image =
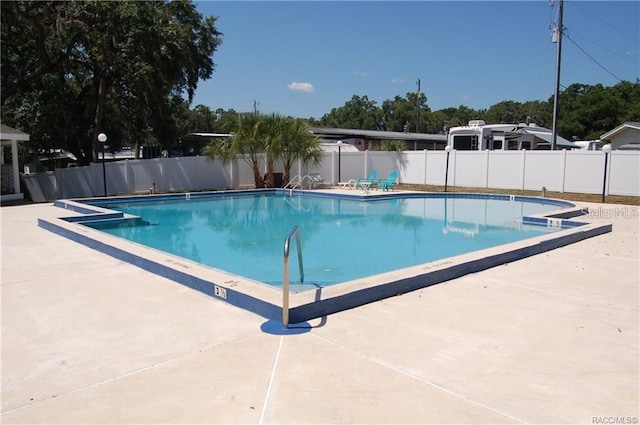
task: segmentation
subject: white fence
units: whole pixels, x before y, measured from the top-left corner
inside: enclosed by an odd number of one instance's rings
[[[103,165],[108,195],[148,193],[154,183],[157,192],[172,192],[214,190],[254,186],[253,171],[241,157],[233,163],[225,164],[202,157],[185,157],[142,160],[129,160],[65,169],[57,169],[53,172],[24,175],[23,182],[32,200],[36,201],[97,196],[104,195]],[[602,194],[604,178],[605,153],[598,151],[563,151],[452,151],[449,158],[448,185],[455,186],[509,189],[540,190],[544,187],[549,191]],[[320,165],[312,168],[298,164],[291,172],[292,176],[318,173],[329,183],[367,176],[376,169],[379,178],[385,178],[393,169],[400,172],[400,183],[445,185],[446,151],[406,151],[402,155],[386,152],[364,152],[326,153]],[[640,152],[614,151],[608,155],[606,194],[640,196]],[[282,167],[276,167],[276,172],[282,172]]]

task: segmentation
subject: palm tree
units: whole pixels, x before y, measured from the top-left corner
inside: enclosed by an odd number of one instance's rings
[[[286,130],[283,125],[285,118],[277,114],[271,114],[263,117],[262,129],[262,133],[264,137],[264,141],[266,168],[267,169],[265,182],[267,187],[271,188],[275,186],[274,171],[276,163],[280,157],[283,136]]]
[[[385,151],[393,151],[401,155],[407,149],[405,140],[399,140],[395,139],[393,140],[382,140],[376,150]]]
[[[308,129],[308,124],[305,120],[292,118],[283,119],[280,146],[280,157],[284,167],[283,184],[286,185],[290,179],[290,172],[296,160],[300,160],[304,164],[319,165],[322,158],[322,151],[319,144],[319,137],[312,134]]]
[[[403,140],[399,140],[396,139],[392,140],[383,140],[377,148],[376,150],[392,152],[395,152],[398,163],[399,168],[404,168],[407,163],[407,159],[405,154],[406,146],[406,142]]]
[[[209,144],[202,152],[211,159],[219,159],[226,164],[236,159],[238,155],[242,155],[243,159],[252,167],[254,178],[256,188],[264,188],[264,182],[260,172],[260,166],[263,160],[265,149],[265,142],[263,118],[257,114],[252,113],[239,115],[231,130],[232,136],[222,141],[215,141]]]
[[[233,136],[228,139],[211,143],[204,150],[204,154],[213,159],[220,159],[224,164],[236,159],[241,154],[253,170],[256,188],[271,187],[275,186],[274,172],[276,163],[281,160],[284,168],[283,185],[287,184],[290,178],[290,171],[295,161],[300,160],[305,164],[320,164],[322,157],[322,152],[319,146],[319,138],[308,131],[308,126],[305,120],[282,116],[277,114],[263,115],[251,113],[239,115],[237,121],[231,131]],[[260,171],[263,160],[266,166],[266,179],[262,177]]]

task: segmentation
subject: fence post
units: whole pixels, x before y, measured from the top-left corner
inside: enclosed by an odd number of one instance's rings
[[[54,166],[54,170],[53,170],[55,189],[55,200],[62,199],[62,193],[61,187],[64,187],[64,184],[60,183],[62,179],[60,175],[59,169],[55,167],[55,163]]]
[[[522,155],[521,162],[521,188],[519,189],[524,190],[525,188],[526,168],[526,155],[527,151],[526,149],[522,149],[521,151]]]
[[[235,169],[236,159],[229,161],[228,169],[230,178],[229,181],[230,187],[233,189],[237,189],[239,185],[239,183],[236,179],[235,173]]]
[[[423,171],[424,169],[423,176],[424,174],[423,184],[427,185],[427,149],[424,149],[423,152],[424,152],[423,159]]]
[[[94,197],[99,195],[97,194],[102,192],[103,186],[101,167],[99,167],[100,163],[92,162],[89,164],[91,172],[91,196]]]
[[[125,158],[124,163],[124,175],[126,192],[127,194],[131,194],[135,192],[131,186],[130,185],[130,167],[129,160]]]
[[[370,175],[369,174],[368,165],[369,157],[368,159],[369,153],[369,149],[365,150],[364,161],[364,173],[361,175],[366,176]]]
[[[613,162],[613,150],[606,154],[607,156],[608,154],[608,162],[606,172],[607,179],[606,184],[606,195],[608,196],[609,194],[611,182],[611,174]]]
[[[566,172],[567,172],[566,167],[567,149],[563,149],[562,152],[562,167],[561,184],[561,188],[560,192],[563,193],[565,192]]]
[[[488,189],[489,177],[489,162],[490,154],[491,150],[487,149],[485,151],[485,171],[484,176],[485,182],[484,187]]]
[[[456,186],[456,173],[457,155],[457,151],[456,149],[452,149],[452,160],[453,158],[452,165],[452,182],[451,186]]]

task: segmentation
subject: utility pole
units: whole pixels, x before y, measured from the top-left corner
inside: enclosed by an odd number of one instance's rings
[[[555,88],[554,95],[553,125],[552,132],[552,139],[551,150],[555,150],[557,143],[557,122],[559,114],[559,96],[560,82],[561,60],[561,54],[563,31],[563,0],[559,0],[558,19],[558,23],[552,30],[552,42],[557,43],[556,68]]]
[[[420,92],[421,82],[419,78],[417,80],[417,102],[416,106],[417,112],[416,133],[420,132],[419,131],[420,117]]]

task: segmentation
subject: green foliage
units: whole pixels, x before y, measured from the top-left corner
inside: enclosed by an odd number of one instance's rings
[[[418,93],[407,93],[405,98],[397,96],[392,100],[385,100],[382,104],[381,108],[382,112],[381,120],[379,129],[387,131],[394,131],[401,132],[406,130],[415,132],[417,127],[425,128],[425,116],[430,113],[426,102],[426,98],[422,92],[418,100]]]
[[[284,168],[283,185],[286,185],[290,179],[291,170],[296,160],[304,164],[316,165],[320,164],[322,157],[322,151],[320,147],[320,139],[316,136],[309,132],[308,124],[305,120],[288,117],[283,120],[279,136],[280,140],[279,157],[282,161]]]
[[[279,159],[285,165],[285,183],[295,160],[312,163],[319,158],[318,143],[306,130],[308,125],[373,130],[443,133],[449,127],[463,125],[472,119],[482,119],[489,123],[533,122],[544,127],[552,127],[553,100],[524,102],[502,101],[485,110],[476,110],[463,106],[431,111],[424,93],[410,92],[378,104],[364,95],[355,95],[342,106],[334,108],[318,120],[242,113],[199,105],[189,108],[199,81],[211,78],[215,68],[212,57],[222,41],[222,35],[215,27],[216,17],[203,17],[189,0],[157,0],[144,2],[122,1],[3,1],[0,17],[1,63],[0,102],[2,106],[2,122],[31,134],[30,146],[40,155],[58,147],[72,152],[83,166],[98,157],[97,133],[105,131],[111,149],[124,145],[139,147],[148,144],[184,154],[197,154],[210,141],[188,135],[194,132],[234,133],[234,137],[206,147],[208,155],[228,160],[237,153],[244,153],[256,171],[256,184],[262,184],[259,166],[264,154],[269,175]],[[614,86],[572,84],[560,93],[559,134],[568,139],[595,139],[623,122],[640,120],[640,83],[624,81]]]
[[[407,148],[406,142],[402,140],[392,139],[394,140],[383,140],[378,144],[376,144],[374,150],[385,151],[395,152],[400,153],[404,152]]]
[[[216,30],[214,17],[203,18],[190,1],[171,1],[121,2],[99,1],[38,2],[25,1],[5,2],[2,7],[2,118],[7,124],[17,126],[33,135],[37,143],[47,143],[48,138],[59,147],[72,151],[83,165],[97,158],[98,149],[97,134],[103,131],[109,135],[109,145],[141,143],[146,141],[169,145],[178,133],[174,113],[180,112],[182,95],[191,100],[200,79],[210,78],[214,69],[212,55],[221,42],[221,34]],[[32,111],[21,114],[17,111]]]
[[[640,97],[640,85],[623,82],[611,88],[606,88],[599,84],[594,86],[578,84],[573,84],[561,93],[560,104],[566,106],[560,109],[558,124],[558,132],[568,138],[574,137],[581,140],[587,140],[598,139],[602,134],[627,121],[640,121]],[[636,95],[635,100],[632,95]]]
[[[376,130],[380,128],[381,113],[380,109],[376,106],[376,102],[368,99],[366,95],[361,97],[355,94],[350,101],[346,102],[343,107],[332,109],[329,113],[322,117],[319,123],[321,126],[359,129],[368,130]]]
[[[319,139],[308,131],[308,125],[305,120],[286,117],[276,114],[264,115],[255,113],[237,114],[237,120],[231,130],[232,136],[228,138],[218,139],[211,141],[204,150],[205,155],[213,159],[218,159],[226,163],[234,160],[240,155],[252,168],[256,188],[267,187],[274,187],[274,169],[277,162],[282,161],[284,168],[283,185],[289,181],[290,171],[295,161],[299,160],[305,163],[317,164],[320,160],[322,152],[319,146]],[[266,183],[263,179],[260,172],[262,164],[266,164],[267,174]]]
[[[462,105],[457,108],[447,108],[431,112],[422,93],[418,103],[418,93],[407,93],[405,98],[397,96],[392,100],[385,100],[380,107],[366,97],[355,96],[341,107],[332,109],[330,113],[323,116],[315,125],[332,127],[394,131],[405,131],[405,126],[408,122],[408,131],[414,132],[419,121],[419,131],[433,134],[444,133],[449,127],[465,125],[472,119],[481,119],[489,123],[535,123],[540,126],[551,128],[553,121],[553,97],[545,101],[531,101],[523,103],[508,101],[499,102],[486,110],[475,110]],[[625,122],[632,121],[640,121],[640,83],[625,82],[609,87],[573,84],[560,93],[560,112],[558,122],[559,134],[568,139],[597,139],[604,133]]]

